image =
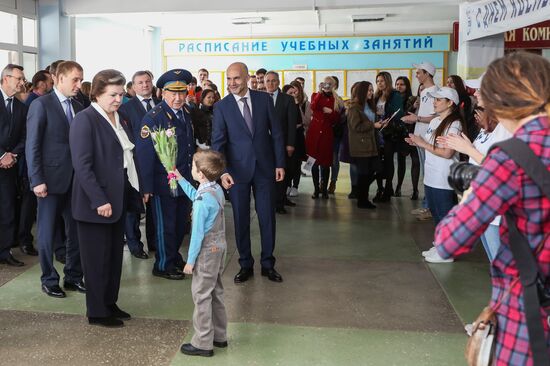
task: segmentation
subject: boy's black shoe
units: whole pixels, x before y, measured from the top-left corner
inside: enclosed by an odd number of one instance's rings
[[[161,271],[154,269],[153,268],[152,273],[155,276],[160,277],[171,280],[183,280],[185,277],[183,273],[176,270],[170,271]]]
[[[88,317],[88,321],[90,325],[95,325],[112,328],[125,326],[124,325],[123,321],[113,317]]]
[[[183,344],[180,349],[182,353],[183,353],[190,356],[195,356],[212,357],[214,354],[213,350],[205,350],[199,349],[195,347],[189,343],[185,344]]]
[[[228,346],[228,342],[227,341],[217,342],[219,341],[214,341],[213,344],[215,347],[220,348],[226,348]]]

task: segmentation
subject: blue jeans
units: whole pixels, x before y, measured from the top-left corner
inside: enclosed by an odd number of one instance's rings
[[[454,206],[457,203],[456,196],[453,190],[441,189],[430,187],[424,184],[425,190],[425,196],[435,224],[436,225],[441,221]]]
[[[499,225],[494,225],[490,224],[480,238],[489,258],[490,262],[492,262],[496,256],[497,253],[500,246],[500,240]]]

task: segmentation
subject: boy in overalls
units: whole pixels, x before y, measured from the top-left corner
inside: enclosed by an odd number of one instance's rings
[[[187,355],[213,357],[213,347],[227,348],[227,338],[226,334],[227,320],[225,306],[223,300],[223,286],[221,280],[227,248],[225,234],[224,207],[225,200],[223,190],[216,182],[225,170],[225,160],[220,153],[210,150],[200,150],[193,155],[192,170],[193,179],[200,183],[197,190],[175,170],[179,185],[193,203],[191,239],[189,247],[187,263],[184,268],[184,273],[193,275],[191,289],[194,303],[193,324],[195,333],[190,343],[181,345],[181,352]]]

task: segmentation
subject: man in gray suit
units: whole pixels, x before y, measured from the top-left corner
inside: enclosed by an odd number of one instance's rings
[[[30,185],[38,200],[37,230],[39,255],[42,272],[42,290],[49,296],[60,298],[67,296],[59,286],[59,275],[53,266],[53,250],[56,224],[62,216],[65,225],[66,239],[66,263],[64,269],[64,284],[65,290],[85,292],[76,229],[70,207],[73,170],[69,145],[69,128],[75,114],[83,109],[82,105],[73,99],[79,92],[83,76],[82,66],[72,61],[66,61],[59,64],[56,71],[56,83],[54,91],[35,100],[30,107],[27,119],[27,129],[26,152]]]

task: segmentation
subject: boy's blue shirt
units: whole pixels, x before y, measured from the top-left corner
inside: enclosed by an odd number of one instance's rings
[[[187,263],[193,265],[195,264],[197,256],[199,255],[203,240],[206,234],[213,226],[220,209],[217,199],[212,194],[200,194],[204,189],[210,187],[214,187],[216,196],[221,200],[223,197],[223,192],[220,186],[215,182],[202,183],[196,190],[185,178],[181,178],[178,182],[184,192],[193,203],[191,237],[189,247]]]

